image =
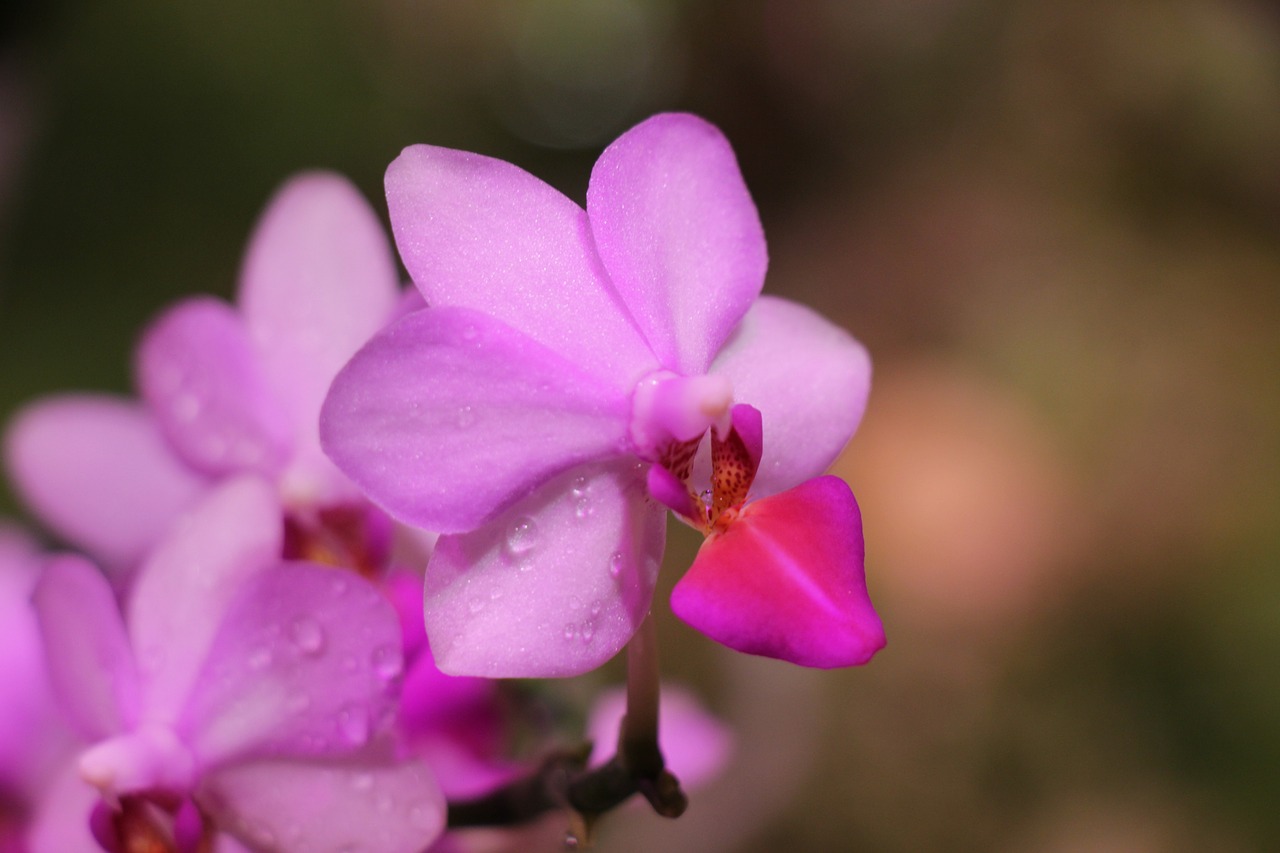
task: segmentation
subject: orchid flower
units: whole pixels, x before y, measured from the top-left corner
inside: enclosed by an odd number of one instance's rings
[[[398,276],[386,233],[369,205],[343,177],[315,172],[293,178],[275,195],[254,231],[242,266],[236,307],[209,296],[186,299],[162,314],[145,333],[136,356],[136,377],[142,403],[105,395],[65,395],[38,401],[20,413],[6,435],[6,461],[19,493],[48,526],[110,567],[129,568],[140,561],[177,515],[223,478],[253,472],[275,483],[291,524],[291,552],[310,558],[378,562],[390,531],[385,518],[365,513],[366,502],[319,450],[317,423],[320,406],[332,377],[362,342],[389,321],[399,308]]]
[[[274,490],[259,478],[242,475],[219,486],[178,521],[138,572],[123,620],[107,579],[82,557],[62,556],[51,559],[33,594],[55,691],[87,746],[46,802],[33,833],[34,852],[67,853],[94,848],[87,834],[95,795],[102,797],[92,819],[94,837],[109,849],[129,850],[149,839],[165,839],[172,849],[195,849],[216,830],[239,839],[251,849],[403,851],[424,849],[442,829],[445,807],[435,780],[422,762],[397,760],[378,738],[380,722],[393,710],[394,685],[402,667],[399,625],[387,599],[361,577],[308,563],[281,561],[280,507]]]
[[[405,524],[443,532],[426,574],[425,619],[439,665],[449,673],[492,676],[567,676],[600,666],[630,639],[648,612],[665,541],[665,501],[676,500],[693,473],[698,449],[709,430],[730,430],[736,402],[758,409],[766,440],[751,467],[753,505],[742,508],[744,528],[786,527],[788,536],[824,535],[857,517],[825,485],[807,490],[786,519],[767,511],[769,498],[823,473],[858,426],[870,383],[866,351],[845,332],[799,304],[760,295],[767,263],[762,227],[729,145],[716,128],[693,116],[665,113],[629,130],[603,153],[592,172],[585,210],[514,165],[475,154],[423,145],[407,148],[387,171],[386,186],[393,231],[402,259],[429,307],[403,318],[375,336],[337,376],[321,413],[321,441],[330,458],[379,505]],[[726,604],[721,616],[736,615],[737,648],[810,663],[806,656],[768,638],[804,629],[796,620],[855,600],[859,638],[824,659],[823,666],[863,662],[884,641],[861,576],[861,533],[843,528],[825,544],[847,554],[814,567],[844,572],[817,585],[837,592],[827,604],[762,612]],[[716,572],[710,586],[733,586],[732,572]],[[813,587],[807,575],[785,580],[793,588]],[[708,553],[729,555],[728,535]],[[797,565],[790,558],[772,564],[784,574]],[[715,562],[736,565],[741,554]]]

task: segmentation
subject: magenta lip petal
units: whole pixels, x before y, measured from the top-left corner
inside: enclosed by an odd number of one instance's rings
[[[625,133],[602,153],[592,173],[586,201],[591,230],[606,270],[663,366],[688,376],[702,373],[762,289],[767,263],[767,250],[757,211],[744,182],[731,147],[718,129],[694,115],[669,113],[654,116]]]
[[[479,312],[456,308],[430,308],[402,318],[372,340],[338,375],[321,415],[321,436],[326,451],[338,467],[392,515],[411,525],[442,533],[472,530],[553,475],[578,463],[625,453],[629,412],[628,387],[608,384],[512,328]]]
[[[883,627],[870,602],[865,585],[860,514],[851,491],[840,478],[825,476],[805,483],[791,490],[748,504],[728,529],[707,539],[688,572],[674,588],[670,604],[677,616],[712,638],[738,651],[786,660],[806,666],[830,668],[864,664],[885,644]]]
[[[225,481],[180,519],[155,549],[137,575],[129,600],[128,625],[132,645],[144,673],[145,704],[149,719],[166,722],[174,720],[189,695],[230,602],[247,579],[279,561],[283,532],[280,506],[272,487],[257,477],[245,475]]]
[[[168,441],[192,468],[212,476],[238,471],[256,471],[270,476],[279,471],[293,451],[294,428],[262,366],[260,356],[240,316],[229,305],[210,297],[194,297],[172,307],[153,323],[144,334],[136,354],[139,391]]]
[[[140,560],[179,513],[207,488],[205,479],[188,470],[168,446],[153,421],[138,403],[106,395],[66,395],[42,399],[22,409],[12,422],[5,437],[5,459],[16,489],[47,526],[116,570],[130,569]]]
[[[425,612],[427,629],[439,668],[450,674],[492,677],[554,677],[580,674],[601,665],[626,644],[648,611],[665,538],[665,512],[646,498],[643,480],[629,460],[582,466],[562,474],[476,532],[440,538],[426,575]]]
[[[456,306],[479,310],[507,323],[575,364],[594,366],[601,374],[633,383],[658,365],[599,264],[584,211],[553,188],[512,164],[475,154],[418,144],[405,150],[387,169],[386,188],[392,228],[405,266],[431,307]]]
[[[180,723],[195,753],[206,767],[248,757],[278,755],[341,755],[362,747],[377,734],[390,707],[392,689],[403,669],[400,628],[392,605],[370,583],[351,573],[307,563],[276,564],[246,580],[227,609]]]
[[[760,409],[767,439],[752,494],[762,496],[778,493],[825,472],[856,430],[865,408],[870,387],[871,365],[866,350],[844,330],[802,305],[774,297],[761,296],[711,366],[712,372],[730,378],[737,399]]]
[[[139,704],[138,674],[113,593],[103,574],[81,557],[68,555],[50,558],[32,596],[43,639],[51,684],[73,723],[86,738],[97,739],[119,733],[135,723]]]
[[[358,757],[348,762],[323,764],[268,760],[237,765],[210,774],[198,796],[221,826],[254,849],[313,851],[357,850],[366,853],[400,853],[425,850],[444,828],[445,801],[429,769],[422,762],[392,762],[372,757]]]

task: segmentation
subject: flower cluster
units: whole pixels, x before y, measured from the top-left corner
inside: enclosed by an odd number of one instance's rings
[[[423,850],[457,844],[448,826],[510,825],[558,808],[574,812],[583,826],[637,791],[670,816],[685,803],[672,768],[692,784],[716,771],[728,749],[727,734],[683,693],[659,692],[650,613],[669,511],[706,536],[696,560],[675,586],[670,607],[690,625],[735,650],[824,668],[865,663],[885,642],[866,592],[859,510],[845,482],[822,474],[858,426],[870,384],[867,354],[847,333],[800,305],[760,294],[767,265],[763,231],[729,145],[715,128],[690,115],[660,115],[623,134],[596,162],[584,209],[510,163],[428,145],[408,148],[387,170],[387,196],[396,246],[415,286],[402,292],[390,243],[372,209],[344,179],[324,173],[293,178],[272,201],[252,237],[234,305],[204,296],[166,310],[143,334],[136,356],[137,399],[78,393],[38,401],[17,414],[5,435],[5,459],[14,484],[40,522],[82,554],[40,552],[24,533],[0,529],[0,677],[22,697],[0,708],[0,848],[37,851]],[[594,716],[595,751],[548,752],[536,764],[506,751],[520,713],[496,678],[566,676],[593,670],[628,646],[628,690],[609,697]]]

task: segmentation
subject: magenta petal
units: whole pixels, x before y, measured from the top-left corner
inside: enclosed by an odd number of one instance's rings
[[[131,639],[146,681],[146,714],[152,721],[169,722],[175,720],[187,698],[230,603],[248,578],[279,562],[283,532],[280,506],[273,489],[259,478],[247,475],[227,480],[177,522],[140,570],[131,593],[128,619]]]
[[[336,472],[319,451],[317,422],[321,403],[334,376],[359,347],[390,321],[399,301],[399,279],[389,239],[373,209],[349,181],[334,173],[314,172],[292,178],[273,198],[254,232],[241,275],[238,301],[245,323],[273,388],[285,406],[294,431],[294,457],[286,477],[293,489],[323,493]]]
[[[659,744],[667,767],[686,788],[695,788],[712,780],[724,767],[732,753],[734,739],[731,730],[707,711],[692,693],[679,687],[663,684],[660,694]],[[589,764],[594,767],[603,764],[616,753],[621,722],[626,710],[626,689],[618,688],[600,695],[591,707],[587,727],[587,737],[594,744]]]
[[[825,472],[853,434],[864,412],[870,387],[871,365],[866,350],[844,330],[804,306],[780,298],[761,296],[712,365],[711,370],[732,380],[736,400],[750,404],[761,411],[765,438],[762,460],[751,492],[758,497],[777,493]]]
[[[50,682],[72,721],[86,738],[99,739],[119,732],[134,724],[138,708],[138,679],[133,658],[113,593],[104,576],[91,564],[75,555],[51,558],[32,595],[46,652]]]
[[[262,366],[261,357],[240,317],[227,304],[206,296],[183,301],[163,314],[145,332],[136,356],[137,380],[141,394],[169,442],[190,465],[199,471],[216,475],[244,469],[274,475],[292,452],[293,428]]]
[[[867,594],[863,566],[864,552],[860,513],[849,486],[837,477],[827,476],[806,482],[792,490],[748,504],[724,532],[708,537],[689,571],[677,584],[670,599],[673,612],[696,629],[738,651],[786,660],[803,665],[827,668],[864,664],[885,644],[883,628]]]
[[[10,425],[5,442],[6,463],[19,493],[43,522],[64,538],[114,567],[131,567],[141,559],[177,514],[205,489],[204,479],[193,474],[177,459],[141,405],[111,396],[70,395],[43,399],[23,409]]]
[[[391,514],[412,525],[444,533],[474,529],[506,505],[523,497],[548,477],[577,463],[624,452],[630,413],[629,388],[606,384],[515,330],[477,311],[431,308],[408,315],[374,338],[337,376],[321,416],[321,433],[326,451],[340,468]]]
[[[28,847],[18,847],[31,853],[102,853],[102,848],[95,839],[90,828],[90,816],[100,799],[100,792],[81,779],[74,762],[69,762],[67,766],[44,794],[34,816],[26,839]]]
[[[624,134],[602,153],[592,173],[586,201],[591,227],[604,266],[663,366],[687,375],[701,374],[762,289],[768,258],[761,224],[729,143],[714,126],[689,114],[664,114],[653,117]]]
[[[392,763],[367,759],[343,764],[260,761],[224,768],[210,775],[196,797],[222,827],[256,850],[307,851],[311,853],[338,853],[345,850],[366,853],[403,853],[423,850],[443,831],[445,802],[429,769],[420,762]]]
[[[578,467],[562,474],[486,526],[470,534],[441,537],[427,571],[425,599],[426,627],[439,668],[451,674],[491,677],[550,677],[575,675],[599,666],[624,646],[648,611],[665,539],[665,512],[646,498],[644,480],[631,461]]]
[[[599,266],[584,211],[557,191],[514,165],[480,155],[417,144],[406,149],[387,169],[386,188],[392,226],[403,261],[418,288],[432,307],[457,306],[479,310],[503,321],[575,363],[595,366],[601,373],[633,383],[657,364]]]
[[[392,605],[370,584],[352,573],[305,563],[290,563],[268,568],[245,583],[227,611],[183,719],[183,728],[197,756],[206,766],[245,756],[341,754],[362,746],[376,733],[390,707],[390,687],[403,668],[399,625]]]

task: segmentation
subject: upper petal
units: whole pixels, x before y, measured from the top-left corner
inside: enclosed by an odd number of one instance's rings
[[[5,438],[6,462],[16,488],[37,515],[54,531],[113,567],[131,567],[140,560],[171,523],[174,517],[206,488],[205,481],[182,464],[166,444],[151,418],[137,403],[103,395],[68,395],[43,399],[23,409],[13,421]]]
[[[175,721],[189,694],[230,603],[248,578],[279,561],[283,532],[280,507],[273,490],[261,479],[246,475],[226,481],[177,522],[140,570],[132,591],[129,610],[129,630],[146,682],[145,714],[152,721],[164,723]]]
[[[399,300],[397,269],[388,236],[373,209],[355,187],[338,173],[310,172],[291,179],[272,199],[254,231],[244,262],[237,301],[265,371],[287,411],[296,432],[290,478],[299,488],[323,491],[337,473],[319,451],[317,422],[321,404],[334,375],[358,348],[390,320]]]
[[[577,364],[595,366],[603,373],[633,382],[656,366],[656,361],[600,267],[583,209],[548,185],[512,164],[475,154],[423,145],[408,147],[387,169],[386,190],[393,232],[405,266],[430,306],[465,306],[493,315]]]
[[[859,510],[847,483],[830,475],[809,481],[791,490],[750,503],[725,531],[708,537],[688,573],[675,585],[670,602],[674,614],[715,640],[739,651],[782,659],[803,665],[827,668],[864,664],[885,644],[883,627],[867,595],[863,565],[864,550]]]
[[[762,497],[779,492],[824,473],[856,430],[865,408],[870,386],[871,366],[866,350],[844,330],[802,305],[776,297],[762,296],[712,364],[711,371],[731,379],[737,401],[755,406],[763,416],[764,450],[751,494]]]
[[[446,533],[473,529],[507,505],[523,497],[550,476],[581,461],[620,454],[626,446],[629,404],[625,387],[606,383],[526,336],[481,313],[465,309],[428,309],[405,316],[371,341],[337,376],[321,415],[321,433],[325,450],[344,472],[393,515],[410,524]]]
[[[32,595],[44,645],[50,681],[69,716],[82,735],[93,741],[117,733],[134,724],[138,707],[138,680],[134,661],[113,592],[103,575],[83,558],[69,555],[50,559]]]
[[[197,798],[225,830],[233,833],[255,849],[335,853],[358,850],[364,853],[400,853],[425,850],[444,828],[445,802],[429,769],[422,762],[394,762],[365,759],[341,764],[279,761],[259,761],[225,768],[209,776]]]
[[[593,170],[587,196],[587,209],[596,246],[611,279],[663,366],[687,375],[701,374],[762,289],[768,255],[759,218],[728,142],[716,127],[692,115],[665,114],[653,117],[624,134],[603,152]]]
[[[602,665],[627,643],[648,611],[665,540],[665,512],[646,498],[643,475],[630,460],[572,468],[484,527],[469,534],[441,537],[426,572],[425,621],[438,666],[447,673],[491,677],[550,677],[576,675]]]
[[[135,359],[138,389],[168,441],[194,469],[215,475],[244,470],[275,474],[289,457],[293,444],[293,428],[276,392],[263,369],[262,361],[240,317],[231,307],[213,297],[193,297],[174,306],[155,321],[144,334]]]
[[[391,604],[372,585],[353,573],[306,563],[286,563],[269,568],[245,582],[226,611],[182,720],[182,729],[198,758],[205,767],[248,756],[346,754],[366,745],[390,710],[390,687],[402,671],[399,624]]]

